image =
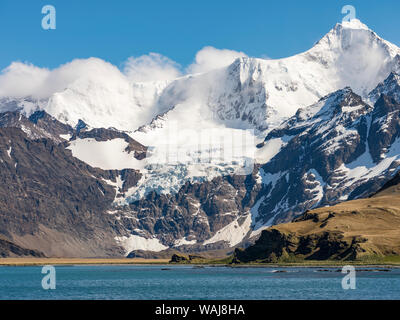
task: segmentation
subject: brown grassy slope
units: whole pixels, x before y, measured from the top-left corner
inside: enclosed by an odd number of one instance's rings
[[[323,207],[309,211],[292,222],[275,226],[263,231],[259,240],[252,246],[244,250],[235,250],[234,261],[239,262],[270,262],[283,261],[293,257],[308,260],[354,260],[372,256],[400,255],[400,185],[392,182],[375,195],[369,198],[344,202],[331,207]]]
[[[135,259],[119,259],[107,258],[103,259],[91,258],[30,258],[23,258],[20,257],[16,258],[0,258],[0,266],[15,266],[46,265],[91,265],[104,264],[108,265],[111,264],[115,264],[119,265],[122,264],[126,265],[131,264],[164,264],[168,263],[169,259],[143,259],[139,258]]]

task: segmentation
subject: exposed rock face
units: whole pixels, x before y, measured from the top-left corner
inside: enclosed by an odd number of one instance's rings
[[[145,251],[165,250],[176,248],[184,252],[231,249],[260,234],[256,232],[272,224],[288,221],[307,210],[369,195],[375,192],[395,174],[400,164],[399,74],[400,68],[399,48],[383,40],[359,21],[337,25],[310,50],[289,59],[269,60],[241,57],[227,67],[159,84],[131,84],[112,81],[114,89],[89,77],[68,86],[45,101],[36,101],[30,98],[0,98],[0,123],[0,174],[3,183],[0,187],[0,232],[17,245],[41,251],[47,255],[101,256],[135,254],[146,255]],[[220,163],[197,170],[186,164],[171,164],[165,162],[145,163],[159,144],[144,146],[154,138],[171,145],[171,139],[162,139],[167,132],[157,129],[168,128],[183,119],[188,120],[185,129],[217,129],[242,130],[247,127],[268,136],[259,146],[260,156],[253,172],[245,176],[230,173],[239,164]],[[341,258],[360,245],[358,237],[348,238],[339,232],[314,235],[295,235],[282,232],[265,232],[260,240],[275,243],[268,255],[259,259],[273,259],[294,254],[334,257],[326,247],[335,247]],[[85,153],[87,163],[101,167],[102,158],[112,170],[95,169],[73,157],[69,149]],[[215,144],[199,151],[200,156],[215,149]],[[372,65],[366,53],[380,58]],[[113,126],[125,131],[112,128],[93,128],[93,126]],[[112,160],[123,159],[116,165]],[[93,158],[91,153],[100,149]],[[97,67],[99,61],[90,62]]]
[[[228,175],[201,182],[186,182],[174,193],[163,194],[154,189],[138,200],[133,200],[122,205],[118,204],[118,199],[125,199],[140,183],[144,173],[134,169],[114,170],[95,169],[73,157],[70,151],[64,148],[75,139],[93,139],[97,141],[124,139],[128,144],[126,151],[139,160],[145,157],[148,149],[123,132],[113,129],[72,128],[59,122],[43,112],[35,112],[28,119],[17,112],[0,113],[0,155],[4,185],[0,190],[5,205],[0,211],[2,221],[0,232],[20,246],[41,251],[47,255],[73,255],[84,256],[125,255],[131,252],[140,252],[144,248],[127,246],[121,249],[121,237],[139,236],[145,240],[157,239],[163,247],[175,248],[184,252],[224,249],[247,243],[252,230],[251,225],[256,229],[264,225],[287,221],[309,209],[373,194],[392,177],[400,163],[396,143],[400,135],[399,104],[395,98],[396,91],[386,90],[380,85],[378,90],[393,94],[389,96],[382,94],[371,107],[348,87],[328,95],[315,104],[299,111],[267,136],[260,148],[269,148],[271,143],[279,140],[280,150],[267,162],[256,166],[252,174],[246,176]],[[286,239],[284,234],[280,242],[292,241],[293,252],[285,248],[286,254],[297,253],[304,249],[315,253],[326,243],[341,247],[344,255],[358,246],[358,239],[344,240],[336,233],[334,238],[324,236]],[[392,85],[396,78],[392,73],[386,82]],[[68,244],[51,245],[50,242],[58,240]],[[278,250],[274,255],[286,255]]]
[[[151,192],[144,198],[129,204],[129,212],[125,209],[115,214],[121,223],[131,230],[142,230],[138,235],[149,237],[155,235],[164,243],[170,246],[176,246],[176,240],[184,238],[188,241],[193,240],[199,245],[204,241],[210,238],[218,231],[230,223],[238,219],[240,224],[245,221],[239,218],[249,216],[249,211],[254,203],[259,186],[256,182],[254,174],[247,176],[236,176],[218,177],[208,182],[196,183],[187,182],[176,194],[160,194],[156,192]],[[208,245],[208,249],[224,248],[230,245],[222,242]],[[190,248],[195,248],[197,244],[192,244]],[[199,246],[198,250],[202,250]]]
[[[12,240],[18,245],[46,252],[46,256],[64,254],[68,256],[102,256],[116,254],[122,250],[113,242],[113,235],[118,233],[118,227],[106,212],[115,195],[114,189],[106,183],[102,182],[102,178],[111,179],[115,173],[94,169],[75,158],[61,144],[57,145],[50,140],[45,139],[31,140],[19,128],[2,128],[0,132],[0,173],[2,184],[0,191],[0,233]],[[55,244],[49,243],[41,249],[39,238],[62,242],[60,235],[65,235],[65,241],[72,241],[76,243],[67,243]],[[84,244],[88,247],[78,247]]]
[[[379,99],[382,94],[386,96],[392,96],[399,104],[400,100],[400,76],[397,72],[392,72],[387,78],[384,82],[380,83],[369,95],[369,100],[370,100],[374,103]],[[400,56],[398,56],[399,62],[400,60]],[[399,65],[400,67],[400,62]]]
[[[204,257],[197,255],[188,255],[188,256],[180,254],[173,254],[169,263],[177,263],[186,264],[195,263],[203,260],[204,262],[205,258]]]
[[[185,252],[222,249],[234,246],[247,239],[251,231],[248,218],[255,227],[268,223],[287,221],[308,209],[367,195],[376,191],[391,177],[398,165],[396,157],[380,172],[366,177],[349,175],[347,170],[358,166],[357,161],[366,156],[370,157],[370,168],[391,157],[390,150],[399,136],[399,105],[394,98],[382,95],[372,108],[348,87],[321,99],[318,103],[305,109],[301,109],[283,125],[269,133],[265,140],[264,149],[272,140],[281,140],[281,149],[270,161],[255,169],[251,175],[218,177],[205,182],[187,182],[174,194],[164,194],[153,190],[144,197],[119,207],[114,202],[140,183],[142,174],[135,169],[113,170],[94,169],[73,157],[70,151],[64,148],[69,144],[59,135],[71,134],[70,140],[91,138],[101,142],[122,137],[139,160],[147,149],[124,133],[111,129],[76,130],[61,124],[46,114],[36,112],[28,119],[16,112],[2,115],[2,161],[4,180],[8,189],[1,190],[4,204],[9,199],[3,213],[3,228],[0,232],[25,248],[28,241],[27,235],[36,236],[42,232],[52,239],[60,238],[59,232],[70,237],[71,247],[65,252],[69,254],[83,243],[89,248],[79,255],[117,255],[130,253],[120,248],[114,237],[135,235],[147,239],[157,238],[162,245],[176,248]],[[34,247],[27,247],[42,251],[47,254],[65,254],[41,243]],[[298,239],[298,243],[311,242],[319,246],[329,239]],[[245,229],[238,243],[234,239],[235,227]],[[230,225],[225,235],[218,237],[217,233]],[[17,128],[30,128],[27,136]],[[12,217],[8,214],[14,210],[18,213]],[[345,248],[338,235],[336,241]],[[59,215],[51,215],[51,211],[57,211]],[[99,242],[98,237],[106,239]],[[95,248],[100,244],[102,249]]]
[[[120,170],[120,175],[121,179],[123,182],[121,190],[120,188],[120,193],[116,196],[119,197],[123,197],[126,195],[123,193],[128,192],[129,188],[136,186],[141,177],[141,173],[139,171],[132,169],[122,169],[124,170]]]
[[[173,249],[167,249],[162,251],[156,252],[157,251],[139,250],[135,250],[129,253],[126,257],[128,258],[132,258],[153,259],[170,259],[170,257],[174,254],[180,254],[177,250]]]
[[[69,140],[91,138],[97,141],[104,141],[121,138],[128,142],[129,152],[134,151],[138,160],[145,154],[146,148],[122,132],[111,129],[77,130],[61,124],[45,113],[37,111],[28,119],[17,112],[8,112],[0,115],[2,129],[0,129],[0,165],[3,184],[0,190],[0,201],[4,204],[0,210],[1,227],[0,232],[22,246],[42,251],[49,256],[109,256],[126,254],[114,238],[134,234],[149,239],[156,237],[171,247],[181,246],[182,250],[190,251],[228,248],[230,243],[222,240],[203,246],[201,242],[210,238],[223,227],[236,220],[239,226],[243,224],[254,202],[259,186],[256,182],[256,169],[252,175],[219,177],[204,183],[188,182],[174,195],[151,192],[144,198],[125,206],[115,206],[114,201],[122,197],[131,188],[136,186],[142,175],[138,170],[131,169],[117,170],[104,170],[93,168],[72,156],[71,151],[65,148],[70,143],[60,136],[70,135]],[[181,243],[177,243],[177,239],[186,239]]]
[[[278,222],[281,213],[285,212],[284,220],[302,212],[311,207],[324,204],[342,196],[339,189],[326,187],[339,183],[342,173],[334,173],[342,164],[354,161],[366,151],[366,140],[368,132],[368,122],[367,115],[372,109],[369,105],[365,104],[358,95],[354,94],[349,87],[321,99],[316,105],[305,109],[301,109],[281,127],[271,132],[265,140],[268,148],[268,142],[275,139],[281,139],[283,143],[281,150],[272,160],[262,166],[261,171],[266,195],[258,211],[266,213],[265,219],[270,219],[274,217]],[[350,190],[343,190],[346,195]]]
[[[339,231],[335,232],[325,232],[321,234],[315,234],[304,236],[300,236],[295,233],[286,234],[274,229],[262,231],[261,237],[257,240],[255,244],[244,250],[240,249],[235,249],[233,263],[250,262],[272,263],[284,260],[294,256],[303,258],[306,260],[355,260],[358,256],[358,252],[366,252],[359,244],[368,240],[357,236],[350,239],[344,239],[343,233]]]
[[[43,111],[38,111],[32,114],[28,120],[24,115],[17,111],[10,112],[0,113],[0,127],[12,127],[19,128],[27,134],[28,138],[33,139],[38,139],[43,138],[50,139],[56,143],[60,143],[66,140],[61,136],[63,135],[67,136],[73,133],[73,129],[71,127],[60,122]]]
[[[0,257],[4,258],[13,257],[45,257],[43,253],[39,251],[27,249],[17,245],[1,237],[0,240]]]
[[[384,159],[386,154],[390,147],[400,135],[400,104],[392,97],[381,95],[375,104],[375,107],[372,113],[371,126],[370,132],[368,138],[369,149],[374,162],[377,163]]]
[[[235,249],[233,263],[250,262],[264,262],[268,263],[289,261],[294,259],[317,260],[356,260],[370,257],[374,258],[389,255],[400,255],[400,235],[398,231],[400,224],[400,187],[398,183],[400,179],[398,175],[390,181],[376,194],[369,198],[349,201],[330,207],[324,207],[307,212],[290,223],[278,225],[262,231],[261,235],[255,244],[245,249]]]
[[[400,105],[392,96],[381,95],[372,108],[348,87],[323,98],[316,104],[304,109],[299,109],[296,115],[268,134],[261,148],[267,148],[278,141],[281,148],[272,159],[261,167],[260,172],[263,182],[263,187],[259,195],[258,214],[256,218],[258,225],[278,223],[287,221],[307,210],[369,195],[375,192],[393,176],[400,164],[396,141],[400,135],[399,115]]]
[[[189,263],[189,258],[183,255],[177,254],[173,254],[171,258],[170,263]]]

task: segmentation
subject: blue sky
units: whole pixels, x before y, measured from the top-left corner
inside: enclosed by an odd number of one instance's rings
[[[0,0],[0,70],[14,61],[29,62],[41,67],[53,68],[77,58],[99,57],[120,67],[128,57],[156,52],[166,56],[185,67],[192,62],[197,51],[206,46],[211,46],[246,52],[248,56],[278,58],[292,55],[308,49],[337,23],[342,19],[341,8],[348,3],[357,9],[357,17],[384,38],[400,46],[400,17],[400,0],[376,1],[343,1],[337,0],[319,1],[309,0],[305,1],[287,0],[276,1],[260,0],[206,0],[134,1],[116,0],[112,1],[92,0],[79,1],[71,0],[49,0],[45,1],[33,0]],[[52,4],[57,10],[57,30],[42,30],[41,25],[42,16],[41,9],[46,4]]]

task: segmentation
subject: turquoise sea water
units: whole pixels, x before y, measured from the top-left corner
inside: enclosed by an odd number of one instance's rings
[[[0,267],[0,299],[147,299],[305,299],[400,299],[400,269],[391,269],[387,272],[379,271],[356,271],[356,290],[343,290],[341,283],[344,276],[337,268],[244,268],[212,267],[198,268],[191,266],[137,266],[115,265],[97,266],[56,266],[56,290],[43,290],[41,283],[44,276],[41,272],[42,267]],[[275,272],[282,269],[287,272]]]

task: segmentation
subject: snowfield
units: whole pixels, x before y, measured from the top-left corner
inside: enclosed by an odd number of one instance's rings
[[[125,236],[121,237],[116,237],[115,239],[119,245],[121,245],[125,250],[127,255],[128,254],[134,250],[144,250],[158,252],[167,249],[168,247],[161,244],[159,240],[155,238],[151,238],[149,239],[135,235],[131,235],[128,237]]]
[[[87,138],[85,139],[78,139],[71,141],[69,146],[66,148],[71,150],[74,157],[78,158],[93,167],[97,167],[106,170],[112,170],[114,169],[121,170],[129,168],[135,169],[139,169],[142,167],[141,162],[133,157],[133,155],[124,150],[127,148],[128,144],[125,140],[121,138],[105,141],[97,141],[91,138]]]

